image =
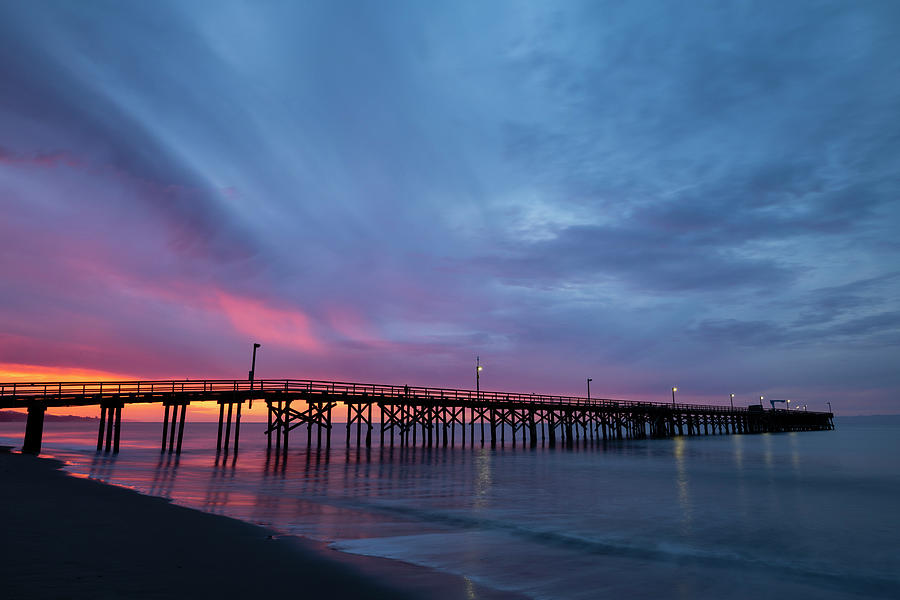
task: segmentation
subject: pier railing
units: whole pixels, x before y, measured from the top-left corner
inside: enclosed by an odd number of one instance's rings
[[[118,453],[123,409],[127,404],[160,403],[164,406],[161,452],[180,453],[188,404],[205,401],[217,401],[219,410],[216,452],[238,452],[242,405],[256,398],[267,402],[267,450],[271,450],[274,432],[276,453],[286,454],[290,430],[307,425],[307,446],[311,446],[313,427],[320,447],[324,430],[326,448],[331,446],[332,409],[343,403],[347,410],[347,442],[350,446],[351,426],[356,424],[356,445],[360,448],[365,427],[365,447],[371,447],[373,428],[379,426],[382,445],[387,434],[392,445],[397,435],[402,445],[417,445],[417,431],[421,430],[422,443],[432,447],[441,433],[444,446],[455,443],[456,424],[461,427],[464,447],[467,412],[470,446],[474,443],[476,421],[483,446],[488,430],[491,447],[503,444],[507,426],[515,447],[517,431],[521,431],[523,445],[527,429],[531,448],[546,434],[552,448],[558,434],[570,447],[582,432],[585,439],[636,439],[693,435],[828,430],[834,427],[831,413],[778,410],[767,411],[722,405],[655,402],[571,396],[296,379],[230,380],[182,380],[0,383],[0,408],[28,409],[23,452],[40,453],[45,410],[54,407],[99,405],[101,411],[96,450]],[[373,421],[373,404],[381,410],[380,422]]]
[[[715,412],[746,412],[747,408],[722,405],[662,402],[525,393],[518,393],[461,389],[316,380],[288,379],[233,380],[152,380],[130,381],[0,383],[0,399],[25,401],[40,398],[63,398],[96,396],[107,397],[150,396],[184,394],[204,394],[219,395],[231,392],[243,395],[259,392],[261,397],[269,393],[286,393],[341,396],[349,399],[355,397],[369,401],[374,397],[441,402],[453,401],[526,404],[563,404],[567,405],[628,408],[666,407],[678,410],[699,410]]]

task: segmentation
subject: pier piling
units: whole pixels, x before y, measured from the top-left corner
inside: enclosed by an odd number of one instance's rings
[[[614,440],[797,431],[820,431],[834,429],[833,413],[765,408],[759,404],[747,407],[660,403],[444,389],[387,386],[304,380],[216,381],[184,381],[0,384],[0,408],[28,409],[22,451],[40,453],[45,410],[49,407],[100,405],[100,417],[97,435],[97,451],[118,452],[122,441],[122,412],[125,404],[162,402],[164,409],[160,446],[161,452],[181,453],[187,404],[192,401],[215,400],[219,405],[215,452],[238,453],[244,400],[263,399],[267,408],[266,449],[277,453],[286,455],[290,430],[302,425],[307,427],[307,446],[330,447],[333,408],[342,404],[347,408],[346,445],[372,447],[373,411],[376,403],[381,416],[379,438],[382,445],[419,446],[427,448],[456,447],[456,430],[459,426],[462,447],[475,448],[477,424],[482,448],[489,437],[492,448],[505,446],[508,427],[512,447],[536,447],[540,436],[541,443],[555,449],[558,439],[566,448]]]

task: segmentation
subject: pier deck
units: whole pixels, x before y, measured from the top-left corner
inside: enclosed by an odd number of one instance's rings
[[[119,451],[122,409],[128,404],[159,403],[166,406],[160,450],[180,453],[187,410],[191,402],[214,401],[219,404],[217,451],[238,453],[242,404],[252,400],[265,402],[268,410],[267,448],[286,453],[291,430],[306,425],[307,445],[315,444],[331,446],[332,410],[341,404],[347,408],[346,445],[370,446],[376,427],[382,444],[456,446],[458,433],[461,444],[505,445],[507,432],[513,445],[571,445],[580,440],[615,440],[725,434],[833,430],[833,413],[809,411],[652,402],[580,397],[294,379],[264,380],[192,380],[26,383],[0,383],[0,409],[28,409],[23,452],[40,453],[44,411],[50,407],[100,406],[97,451]],[[373,417],[373,407],[381,414],[377,421]]]

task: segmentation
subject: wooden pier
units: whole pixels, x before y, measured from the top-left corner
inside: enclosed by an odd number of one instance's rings
[[[97,451],[119,452],[122,409],[131,404],[161,403],[165,408],[160,451],[180,454],[188,405],[200,401],[214,401],[220,404],[216,453],[238,453],[242,405],[254,399],[267,405],[267,450],[286,454],[291,432],[305,426],[307,446],[330,447],[333,427],[332,412],[339,405],[347,408],[346,446],[370,447],[375,428],[381,445],[443,447],[496,445],[570,447],[579,442],[690,436],[833,430],[833,413],[765,408],[761,406],[739,407],[638,401],[325,381],[284,379],[278,380],[122,381],[102,382],[0,383],[0,409],[28,409],[23,452],[40,453],[44,413],[49,407],[100,406]]]

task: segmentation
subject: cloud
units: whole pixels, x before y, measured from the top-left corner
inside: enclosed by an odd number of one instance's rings
[[[64,152],[60,152],[40,153],[28,155],[20,155],[4,148],[0,147],[0,164],[20,166],[55,167],[59,165],[64,165],[72,167],[80,165],[80,163],[76,158]]]
[[[0,164],[15,166],[52,166],[60,164],[90,170],[94,176],[124,181],[137,199],[169,220],[173,233],[173,247],[186,253],[201,252],[227,262],[246,257],[253,248],[239,221],[222,207],[221,191],[187,163],[162,129],[146,118],[142,105],[123,89],[110,84],[107,69],[129,69],[126,60],[143,61],[140,39],[148,35],[132,14],[107,13],[103,19],[65,8],[51,15],[41,6],[6,7],[15,14],[1,23],[0,69],[4,74],[0,97],[0,127],[17,147],[6,147],[0,155]],[[171,61],[191,38],[185,30],[181,36],[176,30],[170,33],[167,55]],[[174,70],[156,82],[158,90],[178,88],[187,82],[173,78]],[[39,31],[45,43],[35,45],[30,34]],[[163,74],[152,69],[142,69],[142,75]],[[82,29],[75,35],[73,25]]]
[[[0,223],[3,288],[0,292],[0,333],[29,357],[3,360],[167,375],[181,369],[241,375],[248,339],[268,338],[265,368],[344,378],[468,381],[470,357],[490,358],[492,384],[562,389],[592,372],[623,393],[667,388],[675,374],[695,373],[710,389],[722,384],[731,360],[747,387],[765,377],[789,383],[798,380],[791,363],[840,374],[848,384],[877,374],[884,405],[896,397],[893,379],[865,367],[878,347],[895,348],[898,252],[900,132],[897,125],[900,10],[896,2],[661,5],[655,2],[490,3],[401,3],[386,7],[360,3],[204,4],[162,1],[147,5],[6,3],[0,7]]]
[[[296,309],[273,307],[256,299],[244,298],[221,292],[218,295],[218,301],[231,324],[238,331],[251,337],[253,341],[262,340],[273,344],[295,348],[307,352],[314,352],[320,350],[322,345],[313,333],[309,317]]]
[[[491,265],[493,274],[501,279],[517,282],[545,284],[563,281],[574,282],[614,280],[624,282],[628,289],[638,289],[648,292],[714,290],[719,289],[762,288],[784,285],[792,280],[792,269],[772,259],[747,256],[730,248],[666,232],[664,227],[657,228],[586,226],[574,226],[563,229],[554,239],[513,248],[506,257],[479,259],[477,263]]]

